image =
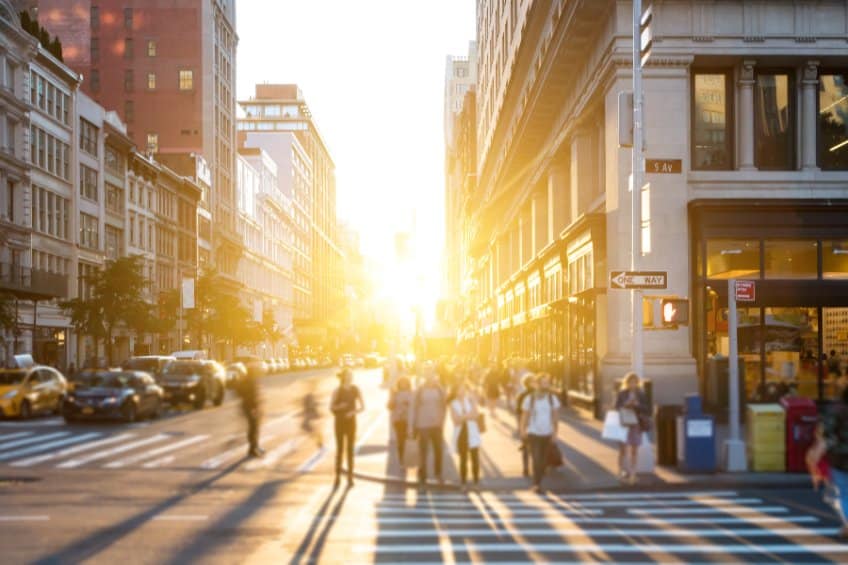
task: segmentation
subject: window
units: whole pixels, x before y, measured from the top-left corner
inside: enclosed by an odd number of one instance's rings
[[[156,57],[157,55],[157,42],[154,40],[148,40],[147,43],[147,53],[148,57]]]
[[[760,242],[756,240],[741,240],[718,239],[707,241],[707,279],[755,278],[760,278]]]
[[[81,164],[80,167],[80,195],[93,201],[98,201],[98,171]]]
[[[92,282],[99,268],[95,265],[80,262],[78,266],[78,298],[87,299],[91,298],[92,290]]]
[[[124,59],[132,59],[134,55],[134,46],[132,38],[125,38],[124,43]]]
[[[79,242],[80,246],[92,249],[98,249],[99,232],[98,218],[84,213],[80,213],[80,238]]]
[[[15,190],[16,186],[14,181],[10,180],[7,180],[6,212],[6,217],[8,221],[14,223],[15,217]]]
[[[731,97],[729,90],[730,81],[728,72],[700,72],[696,71],[693,76],[692,89],[692,168],[705,170],[714,169],[730,169],[732,165],[732,145],[733,133],[731,129],[732,121]]]
[[[764,244],[765,262],[765,277],[773,279],[816,279],[818,275],[818,241],[767,240]]]
[[[80,132],[79,145],[80,149],[96,157],[98,153],[97,150],[97,146],[98,128],[86,120],[81,118],[80,121]]]
[[[832,74],[823,72],[819,77],[819,153],[818,164],[822,169],[837,170],[848,170],[848,73]]]
[[[122,177],[124,174],[124,161],[123,157],[119,151],[108,145],[105,145],[105,166],[107,170],[114,175]]]
[[[98,30],[100,23],[100,17],[99,6],[93,5],[90,8],[90,26],[92,30]]]
[[[114,260],[123,255],[123,234],[122,230],[107,225],[104,232],[105,240],[105,253],[108,259]]]
[[[848,241],[824,241],[822,247],[822,278],[827,279],[848,279]]]
[[[130,100],[126,100],[124,104],[125,105],[124,112],[124,118],[126,122],[130,122],[134,121],[134,101]]]
[[[96,92],[100,90],[100,74],[98,69],[92,69],[91,74],[91,87],[92,91]]]
[[[124,8],[124,26],[126,30],[131,30],[133,26],[133,12],[132,8]]]
[[[129,70],[125,70],[124,77],[124,90],[127,92],[132,92],[134,89],[134,76],[133,71],[128,69]]]
[[[99,38],[93,36],[90,40],[90,58],[92,63],[99,62]]]
[[[757,167],[761,169],[784,170],[794,169],[795,154],[794,121],[794,84],[791,76],[784,72],[761,72],[757,74],[755,86],[755,154]]]
[[[156,88],[156,74],[154,73],[148,73],[147,82],[147,88],[150,90],[155,90]]]
[[[147,151],[151,153],[158,153],[159,147],[158,134],[154,133],[148,133],[147,136]]]
[[[193,90],[193,71],[189,70],[179,70],[179,90]]]
[[[30,135],[30,156],[32,164],[48,172],[66,180],[70,180],[70,149],[69,145],[31,124]]]
[[[69,234],[69,200],[41,187],[33,185],[32,196],[32,226],[35,231],[65,240]]]
[[[106,210],[123,217],[125,206],[125,193],[124,189],[108,182],[105,184],[106,202]]]

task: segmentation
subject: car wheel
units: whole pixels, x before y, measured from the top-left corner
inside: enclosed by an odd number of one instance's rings
[[[196,397],[193,404],[194,409],[199,410],[203,409],[206,399],[206,395],[205,390],[201,388]]]
[[[225,395],[225,389],[223,385],[219,383],[216,388],[216,394],[214,398],[213,402],[215,406],[220,406],[223,402]]]
[[[28,400],[23,400],[20,406],[19,415],[21,419],[29,419],[32,415],[32,411],[30,403]]]
[[[133,402],[128,402],[124,404],[122,410],[122,414],[123,420],[127,423],[132,423],[136,420],[137,412],[137,408]]]

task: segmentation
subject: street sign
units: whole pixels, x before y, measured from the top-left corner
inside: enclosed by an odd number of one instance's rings
[[[663,174],[678,174],[682,172],[682,159],[646,159],[646,173]]]
[[[735,284],[735,297],[736,301],[747,302],[751,302],[755,301],[755,281],[747,280],[737,280]]]
[[[612,271],[610,274],[610,287],[616,289],[667,289],[667,272],[659,271]]]

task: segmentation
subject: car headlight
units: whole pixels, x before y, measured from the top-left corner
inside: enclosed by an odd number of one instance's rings
[[[20,392],[16,389],[10,391],[3,395],[4,400],[5,399],[12,399],[16,397],[19,393]]]
[[[117,403],[119,398],[115,397],[106,397],[102,402],[103,405],[112,405]]]
[[[72,403],[76,403],[77,400],[75,396],[71,395],[70,395],[65,398],[66,403],[67,402]]]

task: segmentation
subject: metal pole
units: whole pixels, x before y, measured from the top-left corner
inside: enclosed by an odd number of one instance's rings
[[[729,353],[728,357],[729,367],[729,437],[725,442],[724,450],[727,471],[746,471],[747,461],[745,445],[740,436],[740,413],[738,354],[738,323],[736,297],[736,279],[729,279],[728,284],[728,331]]]
[[[180,351],[183,350],[183,323],[182,325],[183,317],[183,292],[184,294],[182,278],[180,278],[179,296],[178,319],[178,342],[177,346],[176,351]]]
[[[633,130],[631,208],[632,237],[631,246],[631,271],[638,270],[641,251],[641,198],[642,176],[641,172],[643,145],[641,53],[641,42],[640,27],[642,12],[642,0],[633,0],[632,62],[633,84]],[[640,378],[644,378],[642,311],[642,291],[633,289],[632,294],[632,330],[631,361],[632,369]]]

